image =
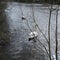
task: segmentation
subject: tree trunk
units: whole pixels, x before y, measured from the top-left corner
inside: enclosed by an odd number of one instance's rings
[[[50,30],[51,18],[52,6],[51,4],[50,14],[49,15],[48,27],[48,34],[49,46],[49,56],[50,60],[51,60],[51,48],[50,43],[51,45],[50,40]]]
[[[57,55],[58,47],[58,38],[57,33],[58,27],[57,22],[58,24],[58,10],[59,6],[58,5],[56,12],[56,29],[55,33],[56,45],[56,60],[58,60],[58,53]]]

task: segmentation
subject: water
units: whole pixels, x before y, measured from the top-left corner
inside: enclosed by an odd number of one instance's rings
[[[30,27],[33,31],[37,31],[39,34],[38,38],[39,38],[42,43],[47,47],[47,44],[41,33],[39,33],[39,31],[35,26],[35,24],[33,20],[33,17],[31,4],[27,4],[12,2],[11,3],[9,2],[5,4],[6,6],[4,10],[3,8],[4,13],[3,11],[4,14],[3,14],[6,19],[2,19],[6,21],[7,26],[4,25],[5,29],[6,27],[9,28],[5,30],[9,32],[7,33],[9,37],[9,39],[4,39],[7,40],[8,40],[9,43],[7,43],[9,44],[5,43],[8,44],[0,47],[1,52],[0,50],[1,54],[0,55],[1,60],[47,60],[47,57],[46,59],[47,56],[45,58],[46,53],[43,51],[44,49],[42,46],[43,50],[41,48],[41,44],[37,41],[35,44],[33,41],[29,42],[28,39],[29,36],[28,36],[30,32],[31,32],[29,28],[28,29],[27,21],[27,19]],[[49,11],[48,7],[42,6],[44,7],[39,7],[43,5],[36,4],[35,3],[33,8],[34,10],[34,14],[36,21],[38,24],[40,28],[46,36],[47,38],[47,28],[49,16]],[[54,45],[55,41],[55,34],[54,36],[55,28],[55,10],[52,14],[51,23],[51,44],[54,44],[51,46],[52,54],[54,54],[55,44]],[[24,15],[26,18],[26,20],[22,20],[22,16]],[[60,19],[58,15],[58,28],[59,26],[60,24],[59,18]],[[58,29],[58,39],[60,35],[59,33],[60,33],[59,31],[60,29],[59,27]],[[59,14],[60,16],[60,11]],[[3,18],[2,16],[1,18]],[[22,13],[23,11],[23,14]],[[59,45],[60,47],[60,44]],[[59,49],[60,51],[60,48]]]

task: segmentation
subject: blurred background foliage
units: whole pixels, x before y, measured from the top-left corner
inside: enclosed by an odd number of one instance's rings
[[[54,4],[58,4],[60,1],[58,0],[16,0],[14,1],[24,2],[33,3],[31,2],[36,3],[47,3]]]
[[[55,4],[60,4],[60,0],[0,0],[0,2],[5,1],[12,1],[19,2],[30,3],[40,3],[40,4],[44,3]]]

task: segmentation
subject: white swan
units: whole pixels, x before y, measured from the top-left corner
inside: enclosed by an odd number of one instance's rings
[[[53,60],[56,60],[56,56],[54,55],[52,56]]]
[[[22,20],[25,20],[27,18],[24,16],[22,16]]]
[[[29,41],[32,40],[35,42],[36,42],[35,38],[37,38],[38,34],[36,31],[34,31],[30,33],[29,36]]]

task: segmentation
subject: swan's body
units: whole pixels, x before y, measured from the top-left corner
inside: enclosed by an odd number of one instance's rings
[[[38,34],[38,33],[34,31],[30,33],[29,36],[29,41],[32,40],[35,42],[36,42],[35,38],[37,38]]]

